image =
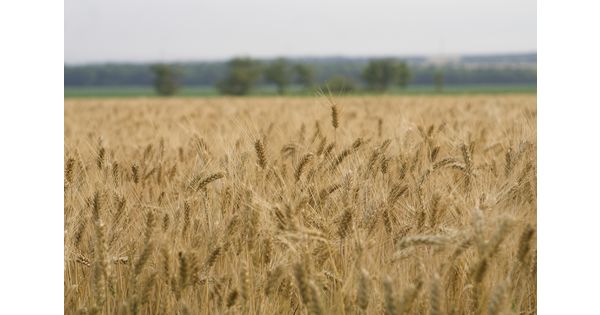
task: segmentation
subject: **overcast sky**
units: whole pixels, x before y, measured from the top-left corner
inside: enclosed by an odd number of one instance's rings
[[[317,56],[446,55],[475,53],[536,52],[536,0],[398,0],[394,1],[308,0],[301,1],[267,0],[256,1],[246,0],[65,0],[65,63],[76,63],[119,61],[162,61],[222,59],[240,55],[259,57],[290,56]]]

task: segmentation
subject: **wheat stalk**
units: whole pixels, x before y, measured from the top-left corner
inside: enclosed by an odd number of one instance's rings
[[[263,169],[265,169],[267,165],[267,160],[264,146],[263,142],[259,139],[257,139],[254,144],[257,157],[257,162],[259,166]]]

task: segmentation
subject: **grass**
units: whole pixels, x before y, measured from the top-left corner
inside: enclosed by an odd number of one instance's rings
[[[536,96],[529,94],[431,96],[354,96],[331,98],[294,97],[129,99],[65,99],[64,266],[65,314],[536,314],[537,262],[536,233]]]
[[[432,86],[426,85],[413,85],[403,89],[394,88],[386,93],[390,95],[409,95],[446,94],[493,94],[536,93],[536,85],[505,85],[501,84],[497,85],[484,85],[454,85],[446,86],[441,94],[436,92]],[[152,87],[138,86],[108,86],[106,87],[65,87],[64,94],[65,98],[106,98],[129,97],[158,97]],[[213,97],[218,96],[218,92],[214,87],[206,86],[201,86],[197,87],[184,87],[179,91],[178,96],[191,97]],[[254,96],[273,96],[277,95],[275,87],[266,86],[257,89],[250,94]],[[288,94],[292,96],[314,96],[315,92],[305,91],[295,86],[291,87]],[[375,93],[364,91],[360,91],[353,94],[356,95],[376,95]]]

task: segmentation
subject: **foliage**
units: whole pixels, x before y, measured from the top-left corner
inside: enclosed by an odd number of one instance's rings
[[[444,81],[444,74],[442,70],[436,70],[436,71],[433,78],[433,82],[435,89],[437,92],[441,92],[443,91]]]
[[[249,93],[260,77],[261,73],[261,66],[259,62],[253,59],[246,57],[242,58],[235,58],[228,62],[228,66],[229,72],[226,78],[217,83],[217,88],[221,94],[232,95],[245,95]]]
[[[407,85],[410,75],[409,69],[405,62],[401,62],[391,58],[385,59],[371,60],[363,72],[362,77],[366,82],[369,89],[376,91],[385,91],[394,83],[402,87]]]
[[[265,68],[265,77],[267,81],[273,83],[277,86],[277,90],[279,95],[285,94],[286,89],[291,82],[293,74],[291,67],[286,59],[282,58],[279,58],[269,64]]]
[[[296,64],[294,67],[297,77],[299,83],[307,90],[311,89],[314,86],[315,82],[315,74],[314,67],[311,66],[307,64]]]
[[[334,76],[329,80],[325,83],[323,89],[336,94],[340,94],[351,93],[356,90],[356,83],[351,79],[346,77],[340,76]]]
[[[405,88],[408,84],[411,77],[411,74],[410,69],[406,63],[404,62],[400,62],[395,65],[396,67],[396,72],[395,83],[402,88]]]
[[[497,59],[478,59],[474,58],[464,58],[473,64],[467,65],[461,63],[443,66],[445,85],[485,84],[537,84],[537,72],[534,60],[514,58]],[[97,64],[95,65],[65,65],[64,70],[64,86],[151,86],[154,78],[150,64]],[[290,64],[299,64],[312,68],[312,78],[309,82],[320,85],[335,75],[345,76],[361,82],[364,70],[368,65],[368,60],[360,58],[312,58],[310,59],[289,59]],[[183,86],[213,86],[228,75],[229,69],[227,62],[216,61],[214,62],[203,62],[181,63],[176,64],[181,74],[179,82]],[[403,58],[410,70],[410,84],[421,85],[432,85],[436,67],[428,63],[422,58]],[[487,64],[483,62],[504,62],[501,64]],[[257,79],[256,84],[263,84],[265,80]],[[270,60],[262,60],[268,64]]]
[[[165,96],[169,96],[173,95],[177,92],[179,88],[179,84],[178,80],[179,74],[177,70],[173,66],[164,64],[158,64],[151,67],[155,77],[154,80],[154,88],[156,92],[160,95]]]

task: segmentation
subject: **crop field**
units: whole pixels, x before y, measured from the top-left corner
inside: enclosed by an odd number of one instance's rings
[[[536,201],[536,94],[311,97],[65,99],[64,170],[64,307],[67,314],[536,314]]]

